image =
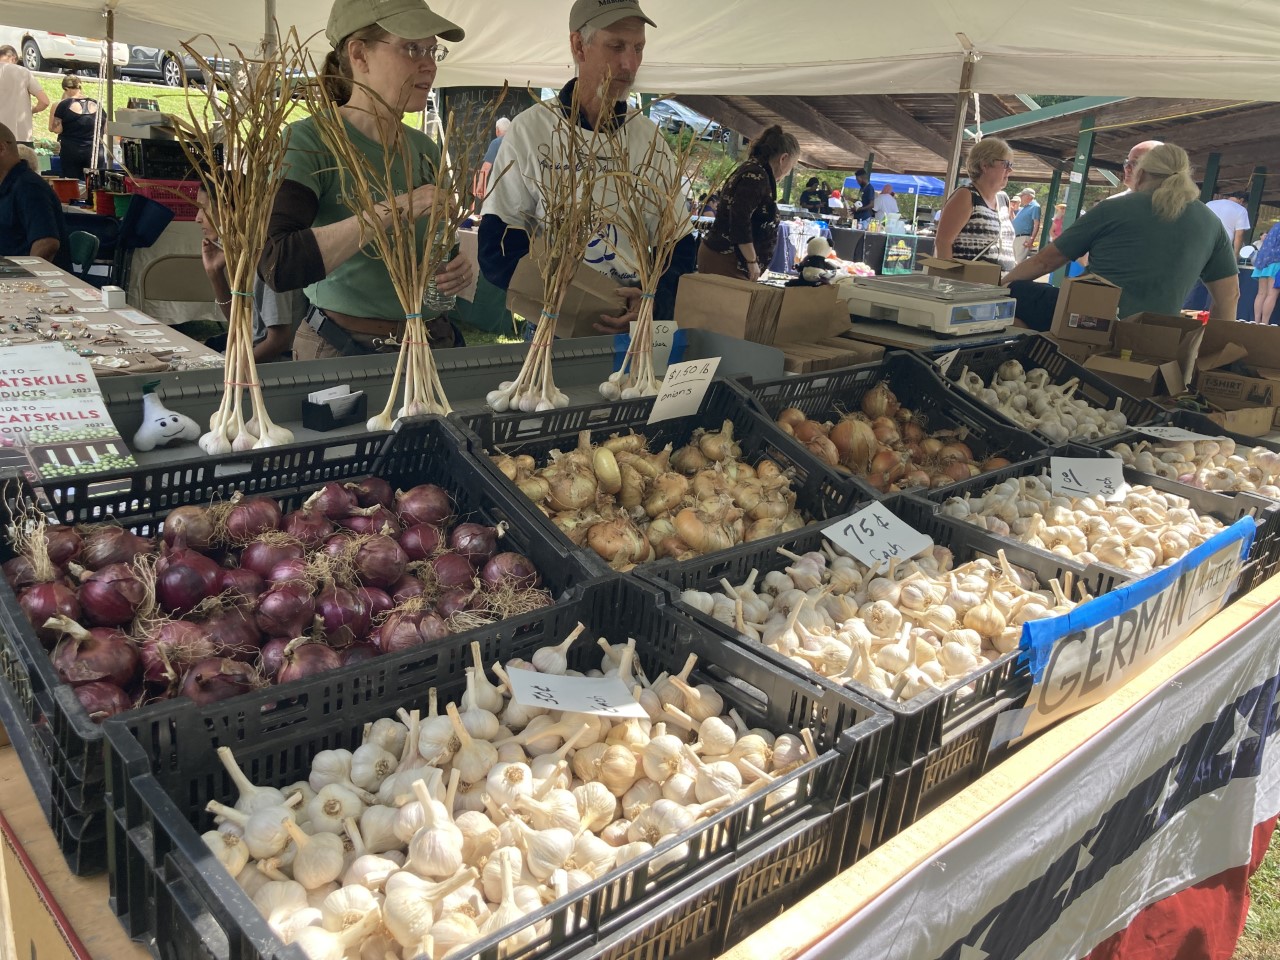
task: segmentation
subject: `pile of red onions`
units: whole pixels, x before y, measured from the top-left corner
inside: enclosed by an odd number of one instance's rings
[[[144,703],[181,695],[206,705],[274,683],[284,683],[417,646],[550,603],[538,572],[524,555],[502,550],[502,529],[457,520],[454,503],[445,489],[427,483],[401,492],[372,476],[357,483],[327,483],[292,513],[268,497],[236,497],[222,506],[178,506],[166,516],[161,537],[153,540],[112,525],[81,529],[38,524],[13,544],[18,552],[1,567],[62,682],[70,685],[90,716],[97,721]]]

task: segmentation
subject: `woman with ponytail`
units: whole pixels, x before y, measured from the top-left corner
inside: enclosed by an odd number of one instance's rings
[[[1235,319],[1239,290],[1238,269],[1232,245],[1215,214],[1199,201],[1200,190],[1192,178],[1188,156],[1181,147],[1165,143],[1147,152],[1138,163],[1132,192],[1097,205],[1040,252],[1004,276],[1003,282],[1018,300],[1018,318],[1035,329],[1048,330],[1056,303],[1057,290],[1029,282],[1088,254],[1089,270],[1122,288],[1118,316],[1122,318],[1143,311],[1176,316],[1198,279],[1204,282],[1212,298],[1211,316],[1216,319]]]

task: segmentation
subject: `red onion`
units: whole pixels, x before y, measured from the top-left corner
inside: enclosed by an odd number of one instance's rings
[[[451,633],[443,619],[433,613],[425,613],[420,621],[418,630],[424,644],[439,640]]]
[[[397,491],[395,501],[395,508],[402,521],[407,524],[427,523],[439,526],[446,526],[453,516],[453,508],[448,493],[440,487],[432,484],[423,484],[406,491]]]
[[[82,581],[78,594],[84,617],[89,624],[95,626],[122,626],[132,621],[145,597],[146,589],[131,567],[125,564],[111,564],[91,574]]]
[[[238,597],[256,602],[257,598],[266,590],[266,584],[264,578],[254,571],[243,568],[223,568],[220,574],[218,589],[220,593],[228,592]]]
[[[93,722],[99,723],[108,718],[132,708],[132,703],[127,693],[117,685],[109,682],[95,681],[74,688],[74,694]]]
[[[394,605],[399,605],[416,596],[420,596],[425,592],[425,588],[421,580],[408,574],[398,580],[395,584],[388,588],[391,592],[391,599]]]
[[[20,591],[39,582],[33,565],[30,559],[25,556],[20,555],[14,557],[0,565],[6,580],[15,592]]]
[[[485,585],[494,588],[502,586],[531,589],[541,585],[541,577],[531,561],[519,553],[505,552],[496,555],[486,563],[481,572],[481,578]]]
[[[280,507],[273,498],[260,496],[243,499],[233,505],[228,512],[224,523],[227,537],[233,543],[245,543],[271,531],[278,530],[282,519]]]
[[[456,553],[446,552],[434,558],[431,562],[438,584],[443,588],[470,587],[476,574],[471,562],[465,557]]]
[[[203,625],[205,636],[214,647],[213,656],[251,662],[257,658],[263,638],[253,617],[243,609],[234,607],[209,618]]]
[[[382,589],[368,587],[361,587],[356,590],[356,593],[369,611],[371,620],[384,613],[388,612],[396,606],[396,602]]]
[[[19,605],[35,628],[35,634],[46,649],[52,649],[60,637],[60,632],[46,628],[44,624],[52,617],[63,616],[77,622],[83,614],[76,593],[62,583],[42,583],[33,585],[22,592],[18,598]]]
[[[411,561],[417,561],[429,559],[434,556],[443,544],[444,536],[441,529],[430,524],[417,524],[405,530],[399,537],[400,544]]]
[[[381,588],[387,587],[399,580],[404,574],[408,558],[395,540],[386,535],[374,535],[358,543],[353,559],[356,574],[361,584]]]
[[[303,558],[291,558],[283,561],[272,568],[266,580],[273,584],[288,581],[299,581],[306,582],[309,575],[309,565],[307,560]]]
[[[440,616],[447,619],[456,613],[477,608],[476,600],[480,599],[478,589],[473,587],[472,589],[458,588],[451,588],[442,593],[436,604],[436,608]]]
[[[472,565],[478,569],[488,562],[497,551],[498,532],[495,528],[473,523],[464,523],[454,527],[449,536],[449,548],[468,559]]]
[[[194,662],[214,656],[216,652],[215,646],[205,635],[200,625],[188,621],[174,620],[161,624],[150,637],[142,642],[139,649],[144,681],[150,684],[176,688],[187,667]]]
[[[425,641],[419,630],[419,623],[423,617],[422,613],[396,612],[390,615],[374,633],[372,640],[382,653],[391,654],[422,645]]]
[[[269,678],[275,681],[283,658],[285,649],[292,643],[292,639],[281,637],[269,639],[262,647],[260,657],[260,663],[262,671]]]
[[[351,490],[354,494],[360,507],[381,506],[391,508],[395,501],[395,496],[392,486],[386,481],[377,477],[368,477],[358,482],[346,484],[347,489]]]
[[[311,509],[300,509],[289,514],[283,519],[282,531],[311,549],[317,548],[334,532],[334,525],[323,515]]]
[[[252,691],[261,685],[255,667],[248,664],[228,659],[211,658],[197,663],[189,669],[182,684],[181,693],[194,701],[197,705],[204,706]]]
[[[140,665],[139,654],[132,640],[117,630],[105,627],[88,630],[66,617],[53,617],[44,626],[62,633],[62,638],[51,655],[51,661],[59,677],[63,682],[73,686],[96,681],[107,681],[126,688],[137,679]]]
[[[259,629],[269,637],[297,637],[311,627],[315,612],[315,605],[308,586],[296,581],[289,581],[275,584],[260,598],[255,617]]]
[[[322,620],[324,633],[329,642],[337,646],[345,646],[355,641],[362,640],[368,635],[370,627],[370,613],[368,608],[357,594],[344,588],[331,584],[321,590],[315,601],[316,614]]]
[[[205,550],[212,546],[215,535],[215,526],[207,508],[193,505],[175,508],[168,513],[164,521],[164,542],[170,546],[176,546],[181,539],[187,547],[196,550]]]
[[[305,637],[300,637],[290,642],[285,649],[277,675],[277,682],[282,684],[314,676],[320,673],[339,668],[343,664],[337,651],[325,643],[312,640]]]
[[[157,564],[156,595],[161,606],[166,612],[180,614],[188,612],[205,599],[215,594],[219,587],[222,570],[213,560],[192,549],[177,548],[164,555]]]
[[[115,563],[130,563],[139,555],[153,552],[154,544],[151,540],[138,536],[124,528],[109,526],[93,532],[84,538],[79,560],[86,567],[96,570]]]
[[[353,542],[353,537],[346,533],[338,533],[327,538],[320,549],[320,553],[336,559],[344,556]]]
[[[340,520],[348,516],[358,505],[356,494],[337,482],[328,482],[304,502],[304,508],[312,510],[331,520]]]
[[[398,536],[402,529],[401,521],[389,510],[381,505],[368,508],[359,508],[351,515],[338,521],[339,525],[357,534],[379,534]]]
[[[62,567],[79,556],[82,548],[82,541],[80,536],[73,528],[56,525],[46,525],[44,531],[49,559],[55,566]]]
[[[367,642],[351,644],[340,652],[342,667],[371,660],[377,657],[381,653],[374,644]]]
[[[246,545],[241,553],[240,560],[241,567],[251,570],[264,578],[270,578],[275,567],[279,564],[292,559],[302,559],[306,552],[302,543],[290,540],[277,534],[253,540]]]

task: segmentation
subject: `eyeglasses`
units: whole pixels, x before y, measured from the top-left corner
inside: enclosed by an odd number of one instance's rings
[[[427,59],[431,59],[438,63],[446,59],[450,49],[439,42],[430,46],[423,46],[413,42],[400,45],[387,40],[377,40],[373,42],[382,43],[396,47],[403,56],[414,62],[420,62]]]
[[[1130,159],[1126,159],[1123,163],[1123,167],[1127,169],[1133,167],[1136,162]]]
[[[1014,169],[1014,161],[1010,160],[1005,160],[1001,162],[1006,170],[1011,171]]]

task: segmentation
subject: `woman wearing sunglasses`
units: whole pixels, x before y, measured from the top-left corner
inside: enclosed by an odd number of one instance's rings
[[[935,249],[937,257],[984,261],[999,265],[1004,272],[1014,268],[1014,229],[1008,213],[1008,201],[1004,191],[1013,167],[1012,150],[1004,140],[987,136],[971,149],[967,161],[967,171],[972,183],[955,191],[943,207],[936,234]]]
[[[284,177],[276,202],[260,270],[267,283],[277,291],[305,288],[313,309],[295,335],[294,354],[298,360],[369,354],[403,330],[404,314],[384,264],[362,241],[363,224],[343,199],[351,187],[309,118],[290,125]],[[448,52],[440,40],[461,41],[465,31],[432,11],[423,0],[335,0],[325,32],[333,48],[323,64],[325,91],[340,105],[351,141],[382,168],[385,145],[405,137],[411,162],[396,161],[397,197],[380,206],[382,227],[389,228],[395,207],[427,214],[434,198],[433,173],[439,162],[438,146],[426,135],[401,123],[404,115],[425,109],[439,63]],[[455,258],[439,274],[436,285],[442,293],[455,294],[468,288],[475,270],[466,258]],[[427,319],[433,347],[456,345],[456,333],[446,318]],[[419,241],[425,242],[425,223],[419,222]]]

